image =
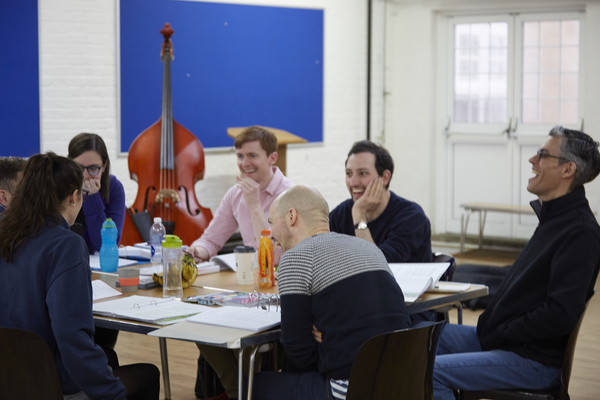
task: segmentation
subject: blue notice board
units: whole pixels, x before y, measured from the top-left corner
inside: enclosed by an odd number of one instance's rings
[[[160,31],[167,21],[175,32],[172,38],[174,57],[171,69],[173,115],[176,121],[196,135],[205,147],[233,146],[233,139],[227,136],[226,128],[254,125],[260,125],[283,129],[313,142],[323,141],[323,10],[257,6],[170,0],[120,0],[120,64],[121,112],[121,152],[127,152],[134,139],[161,116],[163,66],[159,55],[163,38]]]
[[[28,157],[40,152],[40,119],[39,96],[38,17],[37,0],[27,0],[11,1],[1,0],[0,5],[0,35],[3,39],[2,53],[0,60],[0,117],[1,124],[0,133],[0,156],[13,156]]]

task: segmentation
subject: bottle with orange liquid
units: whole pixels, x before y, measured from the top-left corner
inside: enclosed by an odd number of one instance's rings
[[[273,261],[274,257],[273,252],[273,245],[270,237],[270,230],[261,230],[261,238],[259,242],[258,255],[259,272],[258,275],[258,286],[261,288],[269,288],[274,286],[274,278]]]

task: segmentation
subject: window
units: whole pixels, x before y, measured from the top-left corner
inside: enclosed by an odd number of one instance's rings
[[[558,124],[578,128],[582,117],[579,96],[582,78],[580,73],[581,57],[582,20],[580,13],[563,13],[559,14],[533,14],[479,17],[461,17],[451,18],[449,37],[452,70],[449,75],[451,83],[449,107],[449,115],[452,132],[500,133],[509,130],[516,134],[546,133],[551,126]]]

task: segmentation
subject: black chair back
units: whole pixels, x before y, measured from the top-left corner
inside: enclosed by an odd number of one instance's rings
[[[62,390],[60,380],[52,354],[48,345],[39,335],[25,330],[0,327],[0,397],[8,399],[32,399],[63,400]]]
[[[443,321],[425,326],[396,331],[377,336],[369,340],[362,345],[354,361],[349,381],[347,400],[364,400],[387,399],[420,400],[433,398],[432,385],[433,368],[437,346],[443,327]]]
[[[446,272],[440,277],[440,281],[452,281],[454,273],[456,269],[456,259],[452,255],[439,252],[435,252],[437,253],[433,253],[432,262],[449,262],[450,265]]]

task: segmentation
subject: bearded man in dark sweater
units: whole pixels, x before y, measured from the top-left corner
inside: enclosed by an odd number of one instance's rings
[[[583,184],[591,181],[600,173],[600,155],[597,142],[583,132],[556,127],[549,132],[550,137],[530,160],[534,176],[529,179],[527,190],[539,197],[531,205],[539,218],[539,224],[533,236],[517,259],[487,309],[481,314],[476,327],[448,325],[442,335],[435,364],[433,383],[435,400],[454,400],[453,389],[474,390],[521,388],[526,389],[550,389],[559,385],[564,352],[568,337],[584,310],[586,303],[592,295],[600,264],[600,228],[588,204]]]

